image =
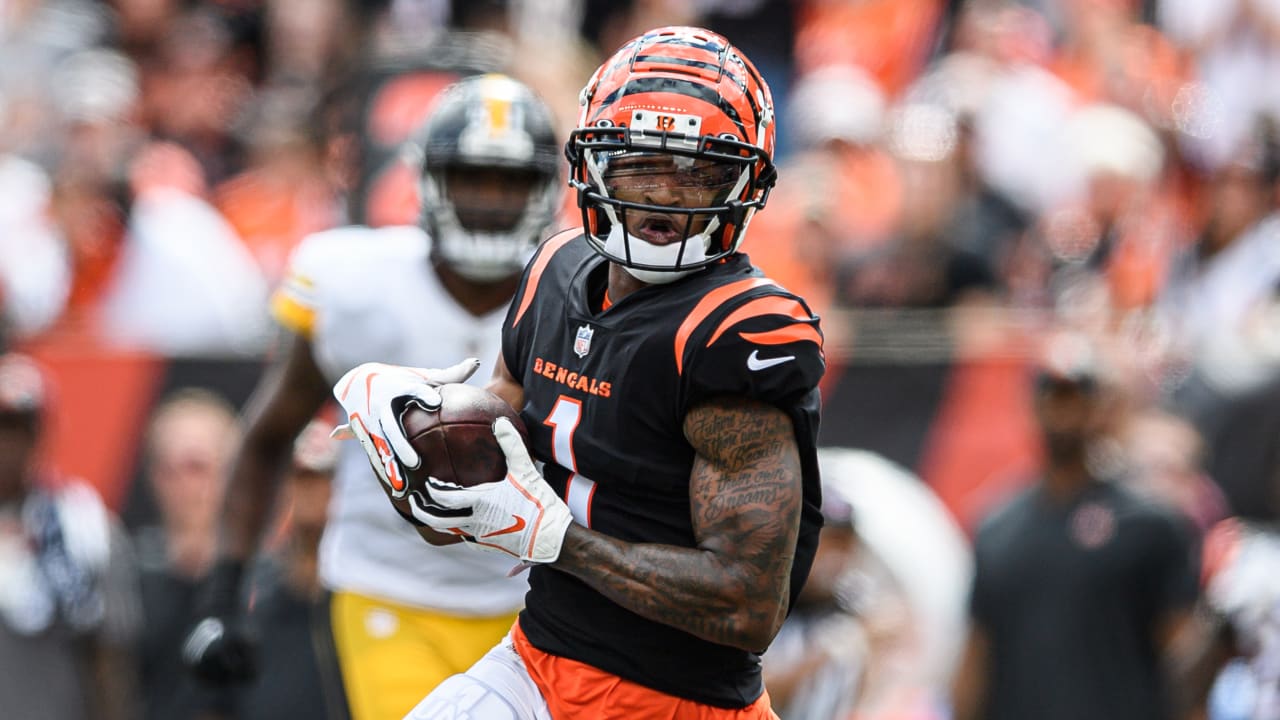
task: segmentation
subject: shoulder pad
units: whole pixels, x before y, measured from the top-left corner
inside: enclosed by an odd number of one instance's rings
[[[553,257],[567,245],[582,235],[581,229],[573,228],[553,235],[540,244],[525,270],[523,281],[512,304],[508,324],[511,328],[517,326],[533,302],[543,275],[551,263]]]
[[[818,318],[801,299],[770,283],[762,283],[731,297],[710,312],[691,335],[678,362],[692,401],[719,394],[743,395],[775,404],[788,404],[815,389],[825,370],[822,335]]]
[[[326,288],[348,282],[365,274],[367,266],[393,261],[406,262],[425,262],[429,240],[423,231],[413,226],[374,228],[351,226],[322,231],[305,237],[292,252],[282,282],[273,294],[270,303],[271,314],[277,322],[293,332],[309,338],[314,328],[315,314]]]

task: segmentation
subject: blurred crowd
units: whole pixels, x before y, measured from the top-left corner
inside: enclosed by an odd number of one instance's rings
[[[1034,371],[1065,337],[1089,347],[1091,380],[1108,389],[1105,417],[1086,457],[1090,475],[1118,480],[1186,525],[1185,559],[1198,589],[1185,599],[1224,619],[1199,637],[1228,639],[1195,656],[1212,666],[1193,705],[1213,720],[1280,718],[1280,557],[1273,532],[1280,509],[1280,90],[1280,1],[1263,0],[0,0],[0,349],[61,357],[130,352],[168,359],[261,360],[274,334],[266,306],[291,250],[306,234],[348,223],[383,225],[415,221],[415,177],[398,152],[438,89],[460,75],[500,69],[532,85],[552,106],[563,134],[575,125],[578,90],[603,55],[646,28],[695,23],[723,33],[755,62],[773,89],[779,117],[779,184],[748,233],[744,249],[772,278],[806,298],[823,319],[828,361],[822,441],[830,451],[828,524],[835,560],[816,565],[811,599],[766,662],[775,699],[810,698],[787,717],[947,717],[950,679],[964,646],[973,540],[996,508],[1033,485],[1049,460]],[[119,707],[147,708],[148,717],[195,717],[181,707],[267,718],[282,696],[195,699],[174,665],[192,591],[213,557],[212,516],[236,430],[236,399],[193,386],[158,400],[138,437],[136,486],[92,499],[96,479],[23,480],[30,459],[6,438],[0,477],[0,708],[30,688],[13,672],[60,607],[80,613],[28,673],[72,661],[58,654],[89,633],[101,640],[103,671],[92,674]],[[294,455],[299,498],[279,532],[277,565],[263,570],[264,603],[285,648],[310,644],[306,599],[314,597],[314,542],[324,510],[307,472],[323,475],[332,459],[317,436]],[[26,433],[28,415],[56,401],[77,410],[95,403],[49,393],[17,353],[0,366],[0,431]],[[137,593],[87,581],[127,562],[142,580]],[[121,527],[122,497],[149,495],[152,511]],[[141,658],[132,677],[108,658],[129,648]],[[23,533],[45,539],[33,555],[7,541]],[[301,687],[327,671],[288,663]],[[579,221],[568,196],[559,228]],[[62,537],[59,512],[83,533]]]

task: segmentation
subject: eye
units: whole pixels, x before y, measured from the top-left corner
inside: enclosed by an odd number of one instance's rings
[[[679,178],[682,185],[699,188],[716,188],[731,184],[734,180],[734,169],[721,166],[700,167],[679,173]]]

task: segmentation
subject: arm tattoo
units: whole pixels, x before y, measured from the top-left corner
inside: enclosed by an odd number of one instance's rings
[[[754,651],[763,650],[775,635],[787,611],[790,573],[798,534],[802,491],[799,454],[790,420],[781,410],[755,401],[737,398],[716,400],[690,410],[683,429],[696,454],[690,481],[691,513],[697,548],[626,543],[575,525],[569,530],[561,558],[554,566],[577,577],[613,601],[649,619],[667,624],[709,641]]]

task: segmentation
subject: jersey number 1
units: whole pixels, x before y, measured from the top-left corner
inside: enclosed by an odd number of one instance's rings
[[[565,501],[576,521],[586,527],[591,527],[591,506],[596,486],[595,482],[578,474],[576,460],[573,448],[573,437],[582,417],[582,401],[560,395],[557,400],[550,414],[544,423],[553,428],[552,445],[554,461],[570,471],[565,488]]]

